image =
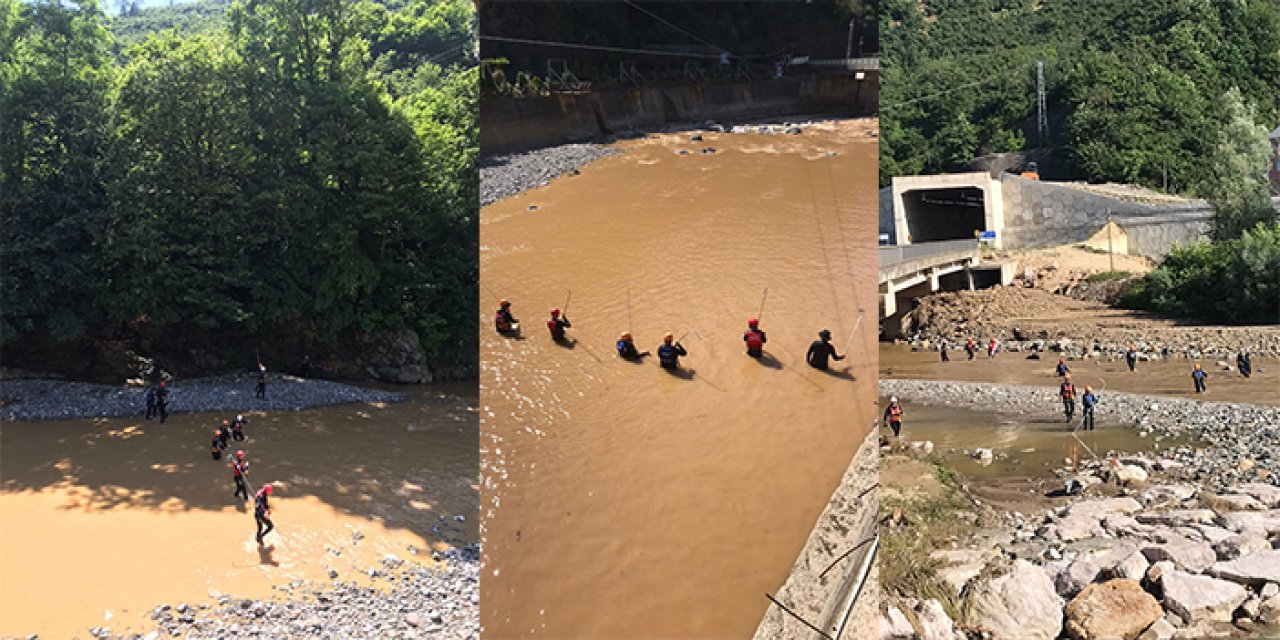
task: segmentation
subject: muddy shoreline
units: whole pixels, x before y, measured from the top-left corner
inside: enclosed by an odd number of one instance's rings
[[[170,383],[169,414],[206,412],[293,411],[348,403],[401,402],[407,397],[395,392],[365,388],[323,380],[301,378],[282,374],[269,374],[265,401],[254,398],[256,375],[247,374],[182,380]],[[130,385],[111,385],[41,379],[0,380],[0,422],[84,419],[114,417],[142,417],[145,413],[146,386]]]

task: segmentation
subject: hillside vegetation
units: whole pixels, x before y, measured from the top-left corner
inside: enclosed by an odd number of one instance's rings
[[[419,0],[381,4],[358,0],[263,0],[233,3],[220,19],[202,8],[221,6],[216,1],[143,11],[123,23],[113,23],[92,0],[78,3],[0,1],[0,303],[0,340],[11,357],[33,343],[97,339],[152,345],[155,354],[178,360],[195,349],[243,358],[246,352],[293,361],[308,349],[324,351],[371,334],[412,332],[432,361],[474,366],[477,259],[476,71],[471,1]],[[177,29],[155,31],[161,16],[190,15]]]

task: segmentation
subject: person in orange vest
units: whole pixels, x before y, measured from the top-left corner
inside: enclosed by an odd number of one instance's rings
[[[892,430],[896,439],[900,435],[903,410],[896,396],[890,398],[890,403],[884,413],[884,420],[888,423]]]
[[[1064,407],[1064,412],[1067,422],[1071,421],[1074,415],[1075,405],[1076,388],[1072,382],[1069,372],[1064,377],[1059,389],[1060,396]]]
[[[270,518],[271,512],[269,504],[269,497],[273,492],[271,484],[264,484],[262,488],[255,495],[255,519],[257,526],[257,542],[261,547],[265,535],[274,529],[274,525]]]
[[[553,308],[550,312],[550,318],[547,322],[547,326],[554,341],[560,342],[566,339],[565,329],[572,326],[566,315],[562,317],[559,308]]]
[[[242,450],[237,450],[231,461],[231,465],[233,472],[233,479],[236,488],[233,496],[242,499],[242,501],[247,501],[249,497],[247,485],[246,483],[249,463],[245,458],[245,452]]]
[[[756,317],[748,319],[748,329],[743,335],[743,339],[746,345],[748,355],[754,357],[758,358],[763,356],[763,347],[767,340],[765,332],[759,328],[759,321]]]
[[[495,328],[500,333],[505,333],[517,331],[518,326],[518,320],[514,318],[510,310],[511,305],[510,301],[504,299],[500,301],[500,306],[495,315]]]

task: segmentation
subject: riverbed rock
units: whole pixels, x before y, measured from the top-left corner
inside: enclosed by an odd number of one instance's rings
[[[1146,524],[1155,524],[1169,526],[1184,526],[1196,524],[1210,523],[1214,522],[1217,515],[1212,509],[1180,509],[1176,510],[1155,511],[1139,513],[1134,516],[1138,522]]]
[[[1201,621],[1231,621],[1233,612],[1248,598],[1248,590],[1236,583],[1207,576],[1199,576],[1176,570],[1167,572],[1160,576],[1160,584],[1163,591],[1164,606],[1192,624]]]
[[[1086,515],[1099,518],[1112,513],[1118,513],[1126,515],[1131,515],[1142,509],[1142,504],[1133,498],[1127,497],[1101,499],[1081,501],[1070,506],[1069,515]]]
[[[1113,471],[1113,475],[1117,482],[1123,485],[1127,485],[1141,483],[1145,483],[1148,479],[1148,472],[1141,467],[1136,465],[1119,465]]]
[[[1234,560],[1216,563],[1206,572],[1216,577],[1241,584],[1250,585],[1261,587],[1269,583],[1280,582],[1280,550],[1267,549],[1248,554]]]
[[[954,595],[959,595],[968,581],[977,576],[992,556],[990,551],[966,549],[950,549],[934,551],[929,556],[944,563],[937,569],[937,575],[950,587]]]
[[[1258,552],[1271,549],[1271,543],[1262,535],[1256,532],[1246,532],[1242,534],[1236,534],[1214,544],[1214,549],[1221,561],[1229,561]]]
[[[1211,497],[1211,499],[1214,505],[1220,509],[1230,511],[1261,511],[1267,508],[1262,502],[1251,496],[1242,494],[1224,494]]]
[[[1187,540],[1147,546],[1141,550],[1149,561],[1154,563],[1164,560],[1172,562],[1177,568],[1194,573],[1200,573],[1217,562],[1217,555],[1212,546],[1203,542],[1195,542]]]
[[[1232,493],[1246,495],[1251,497],[1263,504],[1268,508],[1274,508],[1280,505],[1280,488],[1269,484],[1261,483],[1246,483],[1232,487],[1228,492]]]
[[[905,640],[915,638],[917,633],[904,613],[897,606],[891,606],[886,615],[880,618],[879,633],[880,640]]]
[[[929,599],[922,603],[916,615],[921,627],[920,634],[921,640],[963,640],[963,635],[958,636],[954,623],[946,613],[941,603],[935,599]]]
[[[992,631],[997,638],[1017,638],[1029,640],[1050,640],[1057,637],[1062,630],[1062,600],[1055,591],[1053,584],[1042,569],[1024,560],[1016,560],[1007,574],[994,578],[977,591],[974,612],[975,623]]]
[[[1186,628],[1175,631],[1172,640],[1202,640],[1214,638],[1230,638],[1239,634],[1239,630],[1230,623],[1217,620],[1204,620],[1195,623]]]
[[[1237,532],[1242,532],[1249,529],[1265,531],[1269,535],[1280,532],[1280,512],[1272,510],[1263,512],[1243,511],[1236,511],[1219,514],[1216,521],[1225,528]]]
[[[1140,494],[1140,499],[1144,502],[1150,504],[1178,503],[1189,499],[1196,495],[1198,489],[1192,484],[1170,483],[1150,486]]]
[[[1178,629],[1164,617],[1153,623],[1143,632],[1138,636],[1137,640],[1171,640]]]
[[[1132,640],[1163,615],[1163,610],[1154,597],[1144,591],[1138,582],[1125,579],[1117,579],[1088,586],[1068,604],[1065,611],[1067,635],[1077,640],[1091,640],[1101,638],[1121,638],[1125,640]]]

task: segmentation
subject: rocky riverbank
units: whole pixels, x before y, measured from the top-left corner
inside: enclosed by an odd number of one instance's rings
[[[591,143],[574,143],[516,153],[483,157],[480,162],[481,188],[481,207],[537,187],[543,186],[561,175],[571,173],[596,160],[616,153],[616,149],[606,145]]]
[[[1280,358],[1280,327],[1199,326],[1117,309],[1099,303],[1077,300],[1038,289],[1009,286],[976,291],[942,292],[920,298],[916,307],[903,320],[905,338],[914,348],[935,349],[944,341],[953,350],[961,349],[970,336],[985,350],[989,337],[996,337],[1005,352],[1050,352],[1070,358],[1122,358],[1129,345],[1134,345],[1142,361],[1176,358],[1223,360],[1234,367],[1234,354],[1243,348],[1255,356]]]
[[[479,637],[479,548],[473,545],[432,554],[442,565],[431,567],[390,555],[380,565],[365,572],[379,584],[371,587],[344,581],[333,571],[330,584],[322,585],[298,582],[281,587],[283,599],[252,600],[216,594],[217,605],[161,604],[150,613],[157,627],[150,633],[117,636],[104,626],[90,630],[96,638],[126,637],[132,640],[151,640],[164,637],[180,637],[196,639],[304,637],[322,639],[356,638],[367,639],[404,639],[427,638],[471,639]]]
[[[1179,434],[1197,435],[1204,443],[1141,453],[1097,452],[1105,458],[1055,470],[1061,481],[1059,495],[1076,495],[1076,501],[1038,514],[988,513],[985,521],[998,523],[948,549],[935,550],[930,559],[947,592],[939,594],[898,594],[900,606],[890,607],[881,622],[881,637],[988,638],[1141,638],[1145,640],[1243,636],[1280,623],[1280,466],[1272,456],[1280,443],[1280,408],[1114,392],[1103,394],[1098,413],[1100,428],[1137,428],[1155,438]],[[1017,415],[1057,416],[1053,389],[974,383],[881,380],[881,393],[896,395],[905,402],[974,408]],[[926,451],[932,447],[906,445],[905,450]]]
[[[368,389],[334,382],[269,373],[266,400],[255,399],[256,375],[225,376],[176,381],[169,384],[170,394],[169,413],[216,412],[243,412],[253,410],[297,410],[356,402],[398,402],[406,399],[402,394],[374,389]],[[0,380],[0,421],[63,420],[109,417],[142,416],[145,412],[145,385],[109,385],[38,379],[14,380]]]

